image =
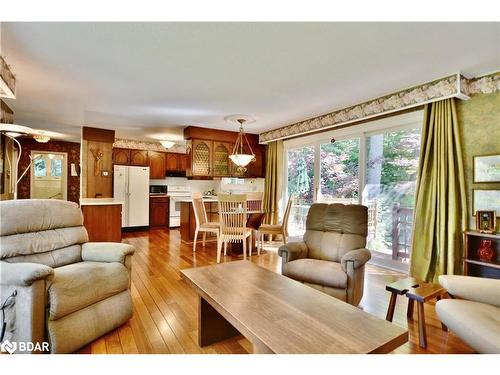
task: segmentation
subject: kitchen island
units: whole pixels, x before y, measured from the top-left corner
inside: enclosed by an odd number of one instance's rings
[[[84,220],[84,224],[89,236],[89,241],[94,242],[121,242],[121,218],[123,201],[113,198],[81,198],[80,203]]]

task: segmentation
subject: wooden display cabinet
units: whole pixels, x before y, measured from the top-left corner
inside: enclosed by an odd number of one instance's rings
[[[489,278],[500,279],[500,234],[486,234],[471,230],[465,232],[465,243],[464,266],[464,274],[468,276],[485,277]],[[490,261],[480,260],[477,253],[481,240],[492,240],[492,247],[494,251],[494,258]]]

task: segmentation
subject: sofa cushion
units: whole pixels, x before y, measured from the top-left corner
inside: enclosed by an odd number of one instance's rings
[[[340,263],[306,258],[308,259],[299,259],[283,264],[283,275],[299,281],[308,283],[322,285],[334,288],[340,288],[345,289],[347,286],[347,274],[342,269]]]
[[[478,302],[464,300],[450,299],[437,301],[436,307],[436,311],[440,319],[448,328],[479,353],[500,353],[500,308],[490,305]]]
[[[79,262],[54,269],[54,278],[48,290],[49,310],[49,320],[55,320],[126,290],[129,284],[129,275],[127,269],[122,263]]]

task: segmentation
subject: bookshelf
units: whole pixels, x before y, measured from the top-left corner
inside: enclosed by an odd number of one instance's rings
[[[473,230],[465,231],[465,239],[464,274],[470,276],[484,277],[491,278],[500,279],[500,234],[490,234],[482,233]],[[477,254],[477,250],[480,246],[480,241],[484,239],[492,240],[492,247],[495,251],[495,255],[491,261],[486,261],[480,260]]]

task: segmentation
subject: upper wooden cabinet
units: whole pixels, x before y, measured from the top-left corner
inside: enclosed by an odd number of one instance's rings
[[[211,177],[213,172],[212,164],[213,162],[213,142],[207,140],[193,139],[191,146],[191,153],[190,157],[191,161],[191,172],[192,176],[203,177]]]
[[[247,167],[247,176],[253,178],[261,177],[264,178],[265,176],[265,172],[266,164],[265,160],[266,146],[258,145],[259,146],[253,147],[253,151],[255,156],[255,161],[250,163]]]
[[[130,149],[114,148],[113,149],[113,162],[114,164],[125,165],[129,165],[130,161]]]
[[[149,165],[148,160],[148,151],[144,150],[130,150],[130,165],[137,166],[147,166]]]
[[[232,153],[233,145],[225,142],[221,142],[213,141],[213,177],[223,177],[230,176],[232,171],[231,161],[228,156]]]
[[[167,174],[182,175],[186,174],[186,154],[176,153],[166,153],[166,170]]]
[[[152,151],[148,151],[149,164],[150,170],[150,179],[161,179],[165,178],[165,174],[166,168],[165,164],[166,162],[166,153],[162,152]]]

